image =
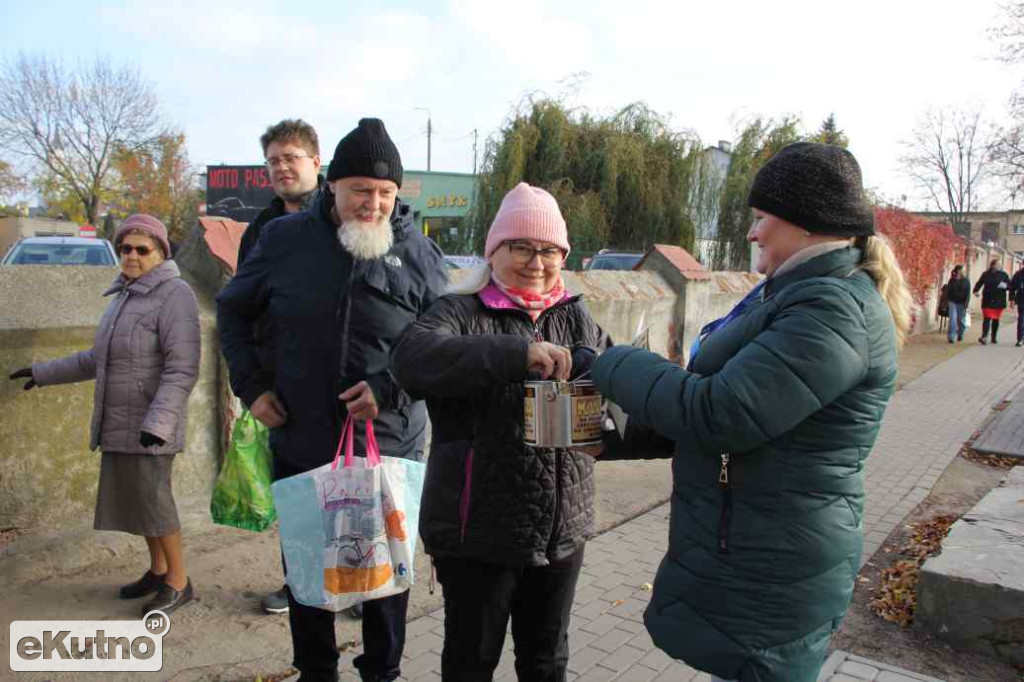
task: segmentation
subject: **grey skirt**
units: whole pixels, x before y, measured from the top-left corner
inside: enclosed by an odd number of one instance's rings
[[[150,537],[159,537],[173,534],[181,528],[172,492],[172,468],[174,455],[159,455],[103,452],[94,521],[94,529],[118,531]]]

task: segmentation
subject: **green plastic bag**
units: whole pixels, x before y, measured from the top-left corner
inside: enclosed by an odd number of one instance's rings
[[[214,487],[210,505],[213,521],[218,524],[256,531],[263,531],[278,518],[271,493],[272,473],[272,457],[268,442],[269,434],[268,428],[254,418],[246,409],[234,424],[230,447]]]

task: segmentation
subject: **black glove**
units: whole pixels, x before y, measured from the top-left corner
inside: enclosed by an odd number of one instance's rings
[[[162,439],[150,433],[141,430],[139,440],[140,444],[144,447],[157,446],[161,446],[165,445],[165,441]]]
[[[33,388],[37,385],[33,377],[31,368],[23,368],[16,371],[9,376],[9,379],[16,380],[24,378],[30,379],[24,384],[23,389],[27,391]]]
[[[588,378],[591,367],[598,354],[595,348],[583,345],[577,345],[572,348],[572,366],[570,380],[575,380],[581,377]]]

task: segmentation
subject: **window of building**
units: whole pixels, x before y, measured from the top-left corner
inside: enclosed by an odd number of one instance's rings
[[[1000,243],[1000,226],[998,222],[985,222],[982,227],[982,233],[981,238],[983,242],[989,242]]]
[[[1015,235],[1019,235],[1024,234],[1024,224],[1014,224],[1011,229],[1011,233]]]

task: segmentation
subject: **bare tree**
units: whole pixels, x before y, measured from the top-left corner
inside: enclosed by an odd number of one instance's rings
[[[903,167],[939,211],[944,214],[950,225],[956,229],[965,222],[965,216],[978,208],[981,192],[989,174],[993,142],[989,133],[982,129],[982,118],[980,108],[968,111],[949,109],[928,112],[921,117],[909,140],[903,142],[907,152],[900,160]]]
[[[116,151],[137,149],[152,144],[161,133],[155,90],[136,70],[128,66],[114,66],[107,58],[97,57],[92,64],[84,65],[73,71],[66,69],[62,63],[43,56],[19,55],[0,64],[0,147],[28,159],[37,177],[45,176],[48,182],[80,200],[89,223],[95,223],[100,204],[111,191],[111,163]]]

